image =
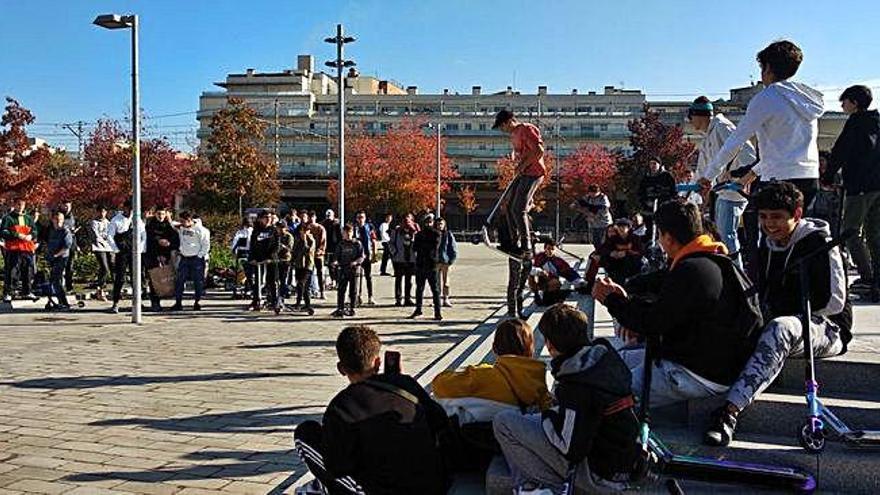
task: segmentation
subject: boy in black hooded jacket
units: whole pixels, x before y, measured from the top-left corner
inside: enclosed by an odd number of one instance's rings
[[[539,415],[524,415],[510,411],[499,413],[494,419],[494,431],[517,485],[532,488],[541,487],[559,491],[571,468],[576,469],[575,487],[589,491],[599,485],[609,488],[623,488],[620,483],[628,480],[639,457],[637,442],[639,423],[633,411],[633,397],[630,390],[631,376],[629,369],[611,345],[602,339],[589,342],[587,316],[576,309],[560,303],[546,311],[539,324],[540,331],[544,334],[552,360],[551,371],[555,379],[554,394],[557,406]]]

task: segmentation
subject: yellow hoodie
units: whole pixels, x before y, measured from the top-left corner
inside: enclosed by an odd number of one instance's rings
[[[543,362],[535,359],[512,355],[498,356],[495,365],[485,364],[470,366],[461,371],[447,371],[440,374],[432,381],[432,387],[435,397],[448,410],[473,409],[477,404],[484,408],[487,401],[517,408],[522,404],[529,408],[545,409],[550,406],[551,397],[546,385],[546,368]],[[490,420],[483,414],[474,414],[474,420]]]

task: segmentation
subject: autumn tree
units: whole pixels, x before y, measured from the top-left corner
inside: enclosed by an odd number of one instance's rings
[[[345,153],[346,167],[346,186],[345,197],[348,210],[390,211],[400,213],[420,210],[427,207],[434,208],[436,200],[437,164],[437,139],[425,133],[419,121],[405,121],[398,126],[389,129],[383,134],[373,135],[362,133],[354,136],[347,144]],[[445,140],[440,139],[441,161],[440,165],[441,185],[441,194],[450,190],[449,181],[459,176],[445,152]],[[328,185],[328,197],[332,203],[338,200],[339,183],[335,179]]]
[[[69,200],[82,207],[106,206],[111,208],[119,205],[132,194],[131,179],[132,164],[131,135],[115,120],[103,119],[99,121],[85,144],[83,159],[72,167],[68,173],[57,177],[56,200]],[[190,191],[196,170],[192,159],[175,151],[166,140],[162,139],[141,140],[141,190],[142,204],[146,207],[154,205],[172,206],[176,195]]]
[[[656,159],[679,180],[683,177],[685,171],[691,161],[695,148],[694,144],[684,140],[684,132],[680,126],[663,123],[658,112],[652,111],[646,104],[643,116],[630,122],[628,126],[630,133],[630,143],[633,153],[627,158],[619,162],[616,184],[619,192],[631,201],[635,201],[635,195],[639,184],[647,169],[647,163],[652,159]]]
[[[227,106],[213,114],[210,126],[211,133],[208,139],[195,185],[195,202],[218,212],[238,212],[240,203],[246,206],[262,206],[275,204],[279,200],[278,168],[276,163],[265,155],[262,148],[265,141],[266,123],[260,119],[256,110],[247,106],[242,99],[230,98]]]
[[[475,190],[473,186],[466,185],[459,188],[457,192],[457,197],[460,205],[466,216],[466,230],[470,230],[469,221],[470,215],[477,209],[478,205],[475,194]]]
[[[17,197],[22,197],[32,204],[42,204],[52,196],[53,183],[43,170],[50,158],[49,149],[45,146],[32,148],[29,143],[26,127],[35,121],[33,114],[12,98],[7,97],[5,110],[0,123],[0,199],[11,200]]]
[[[620,153],[594,143],[588,143],[580,146],[563,161],[561,173],[562,185],[562,199],[566,204],[585,195],[588,186],[597,185],[602,191],[610,191],[614,184],[618,163],[621,158]]]
[[[549,152],[545,152],[544,156],[545,174],[535,193],[533,200],[535,210],[540,212],[546,207],[545,189],[554,181],[553,174],[555,167],[555,156]],[[517,163],[512,157],[502,157],[496,161],[496,165],[497,185],[499,190],[504,191],[517,175],[516,170]]]

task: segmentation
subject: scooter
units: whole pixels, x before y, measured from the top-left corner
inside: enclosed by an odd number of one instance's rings
[[[810,327],[812,311],[810,300],[810,287],[808,270],[799,270],[804,264],[815,257],[823,255],[836,248],[858,233],[854,228],[842,233],[837,239],[829,240],[826,244],[790,263],[785,272],[799,271],[802,305],[801,320],[805,359],[805,392],[808,409],[808,416],[797,432],[798,441],[802,448],[812,453],[820,453],[825,447],[827,437],[835,437],[841,439],[846,444],[853,447],[871,449],[880,449],[880,430],[852,430],[819,400],[819,388],[815,374],[815,356],[812,348]]]
[[[650,429],[651,422],[649,410],[650,398],[650,385],[644,387],[641,396],[641,409],[639,413],[640,429],[639,441],[643,451],[643,460],[639,474],[644,478],[666,476],[677,478],[715,483],[734,484],[790,490],[797,493],[812,493],[817,487],[817,482],[811,474],[797,468],[780,466],[746,463],[706,457],[689,456],[672,453]],[[655,337],[649,337],[645,343],[645,360],[643,368],[643,384],[651,384],[653,365],[659,340]]]

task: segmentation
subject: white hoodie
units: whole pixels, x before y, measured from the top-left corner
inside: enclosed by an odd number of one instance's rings
[[[780,81],[770,85],[752,98],[748,105],[746,113],[731,136],[726,140],[723,147],[707,166],[708,169],[718,169],[729,163],[739,149],[751,136],[757,135],[759,162],[752,171],[764,180],[809,179],[818,179],[818,119],[824,111],[823,96],[820,92],[800,83],[788,81]]]
[[[187,228],[182,226],[178,228],[180,243],[179,252],[182,257],[196,257],[206,259],[210,250],[210,235],[207,229],[200,224],[194,222],[192,226]]]
[[[113,253],[119,253],[120,250],[115,242],[115,235],[129,232],[132,224],[132,220],[130,216],[125,216],[120,210],[110,221],[107,228],[107,240]],[[146,238],[145,224],[143,219],[138,219],[138,232],[139,248],[140,254],[144,254],[146,250],[147,236]]]

